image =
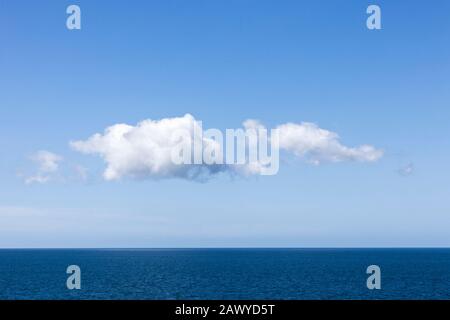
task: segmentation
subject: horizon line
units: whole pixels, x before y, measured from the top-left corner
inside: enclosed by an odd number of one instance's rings
[[[358,247],[360,246],[350,247],[339,246],[335,247],[293,247],[247,247],[241,246],[243,247],[0,247],[0,250],[194,250],[217,249],[227,250],[228,249],[298,249],[360,249],[450,249],[450,246],[394,246],[390,247],[386,246],[378,246]]]

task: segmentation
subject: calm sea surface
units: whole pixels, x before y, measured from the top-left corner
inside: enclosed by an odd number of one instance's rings
[[[0,299],[450,299],[450,249],[92,249],[78,250],[0,250]],[[366,286],[366,267],[373,264],[380,266],[382,275],[381,290],[368,290]],[[70,265],[78,265],[81,269],[81,290],[67,290],[66,285],[66,268]]]

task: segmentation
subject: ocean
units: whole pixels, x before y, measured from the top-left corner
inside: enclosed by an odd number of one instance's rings
[[[1,249],[0,254],[0,299],[216,299],[220,300],[251,299],[450,299],[450,249],[41,249]],[[378,265],[381,270],[381,290],[369,290],[366,285],[367,276],[366,269],[369,265]],[[69,265],[78,265],[81,270],[81,290],[67,290],[66,283],[68,276],[66,270]]]

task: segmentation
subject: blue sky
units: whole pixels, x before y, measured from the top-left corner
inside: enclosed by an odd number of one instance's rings
[[[0,247],[130,247],[327,246],[450,246],[450,170],[450,110],[450,3],[445,1],[272,1],[245,1],[0,1],[0,148]],[[208,128],[238,128],[245,119],[258,119],[268,127],[290,122],[312,122],[325,129],[338,133],[343,144],[350,146],[369,144],[384,150],[384,157],[373,163],[344,162],[313,165],[297,159],[285,158],[276,176],[241,178],[217,177],[205,183],[175,179],[122,179],[118,181],[106,181],[101,177],[106,164],[98,157],[81,154],[70,148],[69,141],[82,140],[117,123],[135,124],[144,119],[158,119],[182,116],[191,113]],[[24,184],[24,177],[36,171],[36,164],[31,159],[38,150],[47,150],[63,157],[58,172],[46,183]],[[377,3],[382,9],[382,31],[366,29],[366,7]],[[70,31],[66,28],[66,7],[71,4],[79,4],[82,14],[82,29]],[[87,168],[88,179],[78,179],[76,167]]]

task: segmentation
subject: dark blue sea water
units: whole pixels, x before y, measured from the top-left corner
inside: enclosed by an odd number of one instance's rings
[[[0,299],[450,299],[450,249],[112,249],[99,249],[81,250],[0,250]],[[373,264],[379,265],[381,269],[381,290],[368,290],[366,286],[366,267]],[[81,267],[81,290],[67,290],[66,285],[66,267],[74,264]]]

